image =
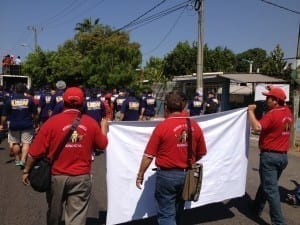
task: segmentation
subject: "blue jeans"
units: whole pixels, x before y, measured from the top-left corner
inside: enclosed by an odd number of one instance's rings
[[[181,221],[182,214],[184,210],[184,206],[185,202],[181,197],[182,193],[185,175],[185,171],[173,170],[158,170],[156,178],[155,197],[158,204],[157,220],[159,225],[179,225]]]
[[[262,211],[267,200],[270,208],[270,214],[272,225],[285,225],[284,220],[281,208],[280,194],[279,192],[278,181],[283,171],[286,167],[288,163],[287,154],[283,154],[268,152],[262,152],[260,155],[260,166],[259,164],[260,179],[261,183],[256,194],[255,200],[255,204],[259,209],[259,211]]]
[[[299,206],[300,202],[300,185],[299,185],[296,190],[295,192],[296,202]]]

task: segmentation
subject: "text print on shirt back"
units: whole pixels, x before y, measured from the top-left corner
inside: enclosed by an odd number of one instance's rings
[[[283,133],[281,134],[285,135],[288,135],[290,133],[291,129],[292,119],[289,117],[284,117],[282,121],[283,127],[284,125],[283,129]]]
[[[184,122],[184,124],[181,124],[177,126],[173,129],[174,134],[178,142],[177,145],[177,147],[186,147],[187,145],[188,132],[187,131],[187,126]]]
[[[15,109],[28,108],[29,100],[27,99],[15,99],[11,100],[11,105],[13,109]]]
[[[139,110],[139,103],[137,102],[129,102],[129,109],[132,110]]]
[[[94,101],[90,102],[87,102],[87,106],[88,110],[92,110],[101,109],[101,102],[99,101]]]

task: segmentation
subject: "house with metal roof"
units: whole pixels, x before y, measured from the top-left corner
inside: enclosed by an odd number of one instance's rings
[[[213,72],[211,73],[203,73],[203,98],[205,99],[209,91],[216,92],[217,96],[221,103],[221,111],[223,111],[235,108],[247,106],[250,103],[254,102],[255,88],[257,84],[284,84],[288,83],[286,80],[280,79],[261,74],[254,73],[232,74],[225,74],[222,72]],[[196,82],[197,78],[195,73],[194,75],[189,75],[175,76],[172,81],[174,84],[174,88],[182,91],[186,94],[188,98],[192,98],[196,90]]]

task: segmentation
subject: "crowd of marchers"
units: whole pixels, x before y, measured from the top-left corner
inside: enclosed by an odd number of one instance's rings
[[[3,130],[11,130],[15,131],[8,134],[8,141],[10,148],[10,155],[15,157],[15,164],[22,167],[25,165],[28,149],[33,138],[40,128],[49,118],[62,112],[64,107],[63,99],[63,95],[67,86],[66,81],[58,80],[54,86],[48,85],[38,90],[28,89],[24,84],[20,83],[8,89],[0,86],[0,104],[1,126]],[[84,94],[84,99],[82,112],[90,116],[99,124],[103,118],[109,121],[139,121],[154,120],[157,116],[157,101],[155,95],[151,89],[144,91],[141,95],[137,95],[133,89],[122,89],[102,90],[95,88],[88,89],[80,87]],[[214,93],[209,91],[208,98],[204,102],[197,92],[192,99],[187,99],[182,92],[182,97],[185,101],[185,110],[186,115],[191,116],[214,113],[219,111],[219,102]]]
[[[92,183],[91,178],[91,164],[96,153],[101,153],[107,146],[108,142],[107,133],[109,121],[147,121],[155,119],[157,105],[155,94],[152,90],[146,90],[140,97],[131,89],[124,89],[108,91],[78,87],[67,87],[66,81],[60,80],[53,87],[47,86],[38,91],[29,90],[24,83],[19,83],[9,89],[0,87],[0,109],[1,115],[0,132],[7,132],[8,150],[9,154],[13,159],[14,165],[21,168],[23,172],[21,178],[24,185],[30,185],[29,173],[39,159],[46,156],[52,163],[51,174],[51,189],[46,192],[48,205],[47,220],[47,225],[59,225],[63,216],[66,224],[85,224]],[[160,159],[160,151],[164,151],[171,159],[163,159],[159,165],[161,176],[170,175],[170,170],[178,175],[179,189],[169,195],[162,194],[167,186],[163,185],[157,192],[160,210],[158,218],[159,224],[174,220],[170,217],[165,219],[165,207],[180,205],[179,209],[171,211],[178,216],[177,221],[179,223],[184,204],[182,200],[166,204],[162,203],[171,196],[180,195],[187,165],[187,138],[193,138],[193,143],[197,143],[197,153],[193,159],[194,163],[207,153],[203,132],[195,120],[191,119],[191,127],[193,134],[186,138],[187,128],[186,121],[189,116],[195,116],[217,112],[219,108],[219,103],[213,92],[209,93],[207,100],[203,102],[197,92],[193,99],[188,100],[182,92],[172,91],[166,95],[164,102],[164,115],[166,119],[159,125],[149,141],[146,156],[149,163],[154,158]],[[140,170],[138,174],[137,186],[142,185],[144,172],[147,166],[142,160]],[[70,134],[67,144],[62,148],[57,158],[56,151],[65,137]],[[74,121],[79,118],[79,124],[72,133],[68,132]],[[160,178],[161,182],[172,186],[168,179]],[[165,127],[169,131],[166,136]],[[181,151],[180,156],[175,152]],[[165,163],[171,160],[172,164]]]

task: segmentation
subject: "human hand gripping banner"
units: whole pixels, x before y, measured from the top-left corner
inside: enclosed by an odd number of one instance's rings
[[[156,204],[154,196],[155,180],[155,171],[151,170],[155,167],[154,160],[148,169],[145,174],[143,187],[141,190],[136,187],[136,178],[142,156],[146,145],[154,128],[159,121],[153,121],[145,122],[136,121],[132,122],[114,122],[110,125],[108,134],[109,142],[107,150],[107,194],[108,200],[106,225],[117,224],[149,217],[156,215]],[[192,118],[198,121],[203,131],[207,146],[207,155],[203,157],[200,161],[203,165],[203,177],[202,188],[198,202],[186,202],[186,208],[192,208],[201,206],[212,203],[221,202],[225,200],[245,195],[248,158],[249,136],[250,130],[247,118],[247,112],[246,108],[242,108],[224,112],[201,116]]]

